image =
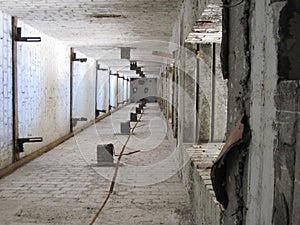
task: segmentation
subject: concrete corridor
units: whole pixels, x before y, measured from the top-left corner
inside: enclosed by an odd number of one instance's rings
[[[10,175],[0,180],[0,206],[1,210],[0,217],[1,224],[27,224],[89,224],[91,220],[107,195],[114,169],[113,167],[96,167],[96,145],[103,143],[113,143],[118,155],[128,135],[118,135],[120,127],[120,122],[128,120],[130,112],[135,108],[135,104],[130,104],[109,116],[60,145],[51,151],[34,160]],[[147,225],[167,224],[172,225],[193,225],[187,193],[178,175],[179,170],[173,140],[167,136],[167,127],[156,103],[149,103],[127,146],[125,153],[140,150],[141,152],[123,157],[113,194],[95,224],[112,225],[118,224],[127,225],[132,225],[136,224]],[[131,123],[132,128],[135,123]]]

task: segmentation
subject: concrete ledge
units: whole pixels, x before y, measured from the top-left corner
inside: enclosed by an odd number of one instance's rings
[[[191,163],[187,163],[182,172],[183,181],[187,187],[195,219],[196,224],[203,225],[217,225],[222,224],[222,210],[221,206],[217,201],[212,186],[210,175],[210,171],[214,161],[220,153],[223,143],[208,143],[206,144],[197,145],[191,144],[184,144],[184,152],[189,159]]]

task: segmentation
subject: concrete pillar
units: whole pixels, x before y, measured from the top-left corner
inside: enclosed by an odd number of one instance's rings
[[[118,101],[118,79],[117,75],[110,75],[110,103],[109,105],[114,108],[116,108],[118,104],[117,105]]]
[[[109,72],[108,68],[106,68],[100,64],[101,69],[106,69],[108,70],[98,70],[97,73],[97,87],[96,100],[97,108],[95,109],[102,111],[102,112],[106,111],[106,113],[109,109]]]
[[[0,150],[0,169],[10,164],[13,160],[12,158],[13,154],[12,149],[13,151],[13,116],[13,108],[12,104],[13,100],[13,94],[11,90],[12,85],[13,81],[11,77],[12,71],[12,44],[11,33],[12,31],[11,26],[12,22],[11,20],[11,16],[5,14],[0,11],[0,25],[4,25],[0,27],[0,37],[2,37],[0,40],[0,103],[0,135],[1,139]]]
[[[195,142],[195,136],[194,132],[195,126],[195,97],[196,99],[195,92],[196,94],[195,85],[195,65],[196,61],[194,49],[194,45],[186,44],[185,53],[184,51],[185,56],[184,67],[183,66],[184,72],[184,78],[183,89],[184,93],[183,98],[184,96],[183,115],[183,142]]]

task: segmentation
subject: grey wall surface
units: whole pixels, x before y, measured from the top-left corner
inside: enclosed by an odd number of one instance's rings
[[[196,20],[200,17],[202,12],[209,1],[189,1],[185,1],[180,14],[173,28],[173,36],[171,40],[170,48],[173,52],[175,63],[169,64],[168,67],[175,65],[174,70],[174,77],[173,82],[170,78],[168,71],[163,70],[159,82],[159,94],[163,99],[159,102],[163,113],[171,124],[173,129],[173,135],[176,139],[177,148],[181,150],[181,155],[178,160],[180,165],[187,163],[181,170],[181,177],[187,189],[193,210],[195,214],[196,224],[212,224],[210,225],[222,224],[222,220],[218,206],[214,201],[212,197],[209,181],[204,181],[207,177],[203,178],[199,173],[199,169],[192,166],[184,147],[184,143],[191,143],[206,142],[210,141],[211,127],[212,81],[212,47],[208,44],[200,46],[201,56],[199,60],[199,68],[197,68],[196,47],[195,45],[185,44],[185,39],[192,28]],[[227,81],[223,79],[220,64],[220,45],[216,44],[215,91],[215,99],[214,128],[215,132],[213,136],[214,141],[224,141],[227,128]],[[173,106],[172,113],[174,116],[170,120],[169,113],[170,105]],[[171,99],[169,91],[171,86],[174,94]],[[196,111],[196,102],[198,98],[199,112]],[[196,80],[197,69],[199,72],[198,85]],[[196,96],[197,87],[200,95]],[[196,133],[197,122],[198,118],[198,130]]]
[[[232,130],[238,117],[244,114],[249,118],[249,128],[251,132],[251,140],[248,147],[240,148],[238,154],[233,154],[229,157],[226,174],[227,190],[229,197],[229,205],[225,212],[225,224],[232,224],[236,222],[240,224],[298,224],[300,208],[295,193],[299,193],[299,178],[298,174],[299,162],[298,158],[299,146],[296,140],[299,132],[298,123],[299,103],[296,99],[299,91],[298,76],[295,76],[295,68],[299,67],[295,61],[295,54],[300,54],[298,46],[299,38],[299,25],[296,29],[299,5],[298,1],[262,1],[256,0],[254,1],[246,1],[242,4],[229,11],[229,55],[228,65],[229,84],[228,123],[228,131]],[[293,50],[289,51],[291,43],[295,44]]]
[[[151,78],[139,78],[141,79],[136,79],[131,81],[130,84],[130,100],[132,103],[137,102],[141,99],[146,98],[150,101],[155,101],[157,96],[157,79]]]

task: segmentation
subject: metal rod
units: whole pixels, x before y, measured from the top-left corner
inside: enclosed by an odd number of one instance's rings
[[[101,66],[98,67],[98,61],[96,61],[96,69],[95,84],[95,117],[96,119],[98,115],[97,111],[98,105],[97,97],[98,85],[98,68],[101,68],[99,67]]]
[[[17,41],[16,43],[17,28],[18,18],[14,16],[12,18],[12,37],[13,35],[12,42],[12,86],[13,92],[12,99],[13,121],[13,145],[12,158],[13,162],[19,161],[20,157],[18,145],[18,142],[17,142],[19,134],[18,123],[18,82],[17,63],[17,59],[18,61],[17,54]]]
[[[230,15],[230,9],[227,7],[223,7],[222,16],[222,33],[221,52],[221,64],[223,76],[224,79],[228,79],[229,77],[229,34]],[[229,4],[228,1],[229,0],[224,0],[223,4]]]
[[[215,82],[216,64],[216,43],[212,43],[212,68],[211,85],[211,98],[212,96],[211,105],[211,113],[210,136],[210,141],[213,142],[214,142],[214,134],[215,116]]]
[[[130,94],[131,84],[130,85],[130,80],[128,77],[127,84],[127,101],[130,102],[130,96],[131,98]]]
[[[198,57],[196,57],[196,66],[195,83],[195,91],[196,89],[195,98],[195,127],[194,142],[197,143],[198,143],[199,137],[199,90],[200,72],[200,58]],[[197,54],[200,50],[200,44],[197,44]]]
[[[117,104],[113,104],[115,105],[114,106],[116,105],[116,108],[120,107],[119,106],[119,102],[118,104],[119,98],[119,76],[115,76],[117,77],[116,80],[116,87],[115,85],[116,91],[115,89],[116,96],[115,94],[116,97],[115,102],[113,102]]]
[[[74,50],[72,47],[70,50],[70,131],[72,134],[73,130],[73,123],[72,119],[73,115],[73,63],[74,65],[73,60]]]

